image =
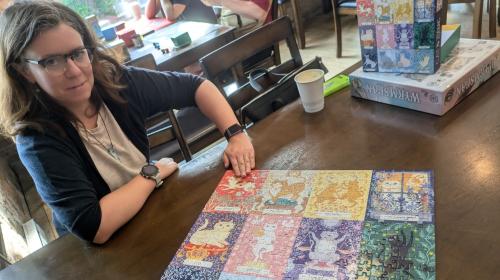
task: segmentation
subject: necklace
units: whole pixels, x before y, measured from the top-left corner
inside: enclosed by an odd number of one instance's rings
[[[119,161],[121,161],[118,153],[116,150],[112,141],[108,130],[106,124],[104,120],[100,114],[100,112],[98,112],[98,115],[101,119],[107,134],[110,144],[111,145],[107,146],[94,135],[87,130],[87,133],[91,135],[94,140],[96,140],[97,143],[105,149],[110,156]]]

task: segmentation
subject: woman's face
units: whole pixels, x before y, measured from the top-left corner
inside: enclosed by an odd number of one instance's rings
[[[66,59],[65,71],[50,71],[41,65],[28,63],[26,69],[22,71],[24,75],[30,82],[38,84],[42,89],[59,103],[67,108],[78,106],[88,102],[94,82],[94,78],[90,61],[79,59],[79,63],[74,62],[71,57]],[[26,50],[23,58],[37,61],[59,55],[71,54],[75,51],[84,47],[82,39],[78,32],[68,25],[62,23],[57,26],[41,33],[37,36]]]

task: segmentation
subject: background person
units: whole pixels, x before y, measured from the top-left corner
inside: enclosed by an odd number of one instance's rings
[[[198,0],[148,0],[145,11],[145,16],[149,19],[155,18],[157,14],[161,11],[166,18],[171,21],[178,20],[203,22],[212,23],[217,23],[217,18],[212,8],[205,5]]]
[[[273,0],[201,0],[205,5],[215,7],[222,7],[221,18],[221,24],[233,26],[241,28],[245,28],[245,26],[250,25],[252,29],[256,27],[260,26],[273,20],[271,10]],[[241,26],[239,26],[238,20],[235,14],[240,16]]]

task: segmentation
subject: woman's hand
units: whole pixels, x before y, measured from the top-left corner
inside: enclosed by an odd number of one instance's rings
[[[175,172],[178,167],[178,164],[171,158],[162,158],[154,164],[158,167],[160,173],[160,177],[162,180],[169,176],[170,175]]]
[[[229,139],[228,145],[223,155],[223,161],[226,168],[231,164],[233,170],[236,176],[240,176],[243,177],[250,173],[251,169],[255,168],[255,155],[253,146],[248,136],[244,133],[239,133]]]

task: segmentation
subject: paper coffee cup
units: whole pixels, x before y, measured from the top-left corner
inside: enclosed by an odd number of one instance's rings
[[[294,79],[297,85],[299,93],[305,112],[310,113],[314,113],[320,111],[324,108],[324,98],[323,91],[324,75],[324,71],[320,69],[310,69],[302,72],[296,75]]]

